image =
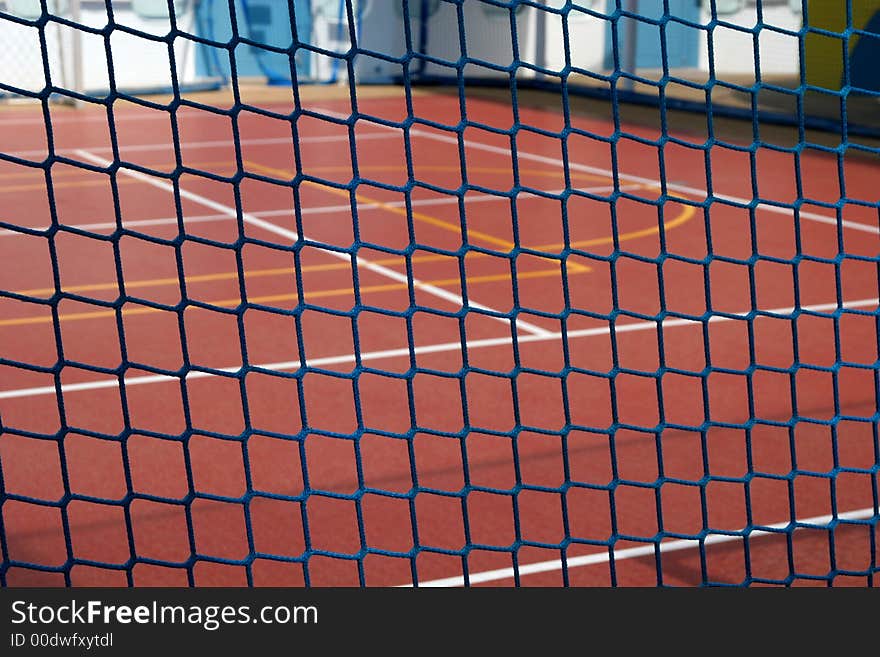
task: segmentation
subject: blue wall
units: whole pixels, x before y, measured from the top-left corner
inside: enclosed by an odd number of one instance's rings
[[[684,26],[679,23],[669,22],[666,29],[667,58],[669,67],[696,67],[698,63],[699,34],[698,30]],[[637,35],[637,67],[657,69],[662,68],[660,28],[650,23],[639,21]],[[696,23],[700,22],[700,6],[698,0],[669,0],[669,7],[671,15]],[[638,0],[638,13],[650,19],[660,19],[663,15],[663,0]],[[615,64],[612,45],[612,22],[608,21],[606,29],[606,48],[604,66],[612,70]],[[626,49],[627,20],[620,21],[619,34],[619,57],[622,59]],[[610,13],[614,11],[617,5],[615,0],[608,0],[606,12]]]
[[[230,3],[234,3],[235,13],[239,34],[255,41],[276,47],[288,48],[292,44],[288,0],[202,0],[197,11],[197,31],[200,36],[222,42],[228,41],[232,35],[230,12]],[[256,76],[268,78],[269,82],[288,82],[290,78],[290,68],[288,56],[249,46],[238,46],[235,51],[236,70],[239,76]],[[228,50],[199,45],[196,49],[198,74],[212,76],[230,74]],[[311,34],[310,0],[294,0],[294,8],[299,41],[309,42]],[[296,56],[296,66],[298,74],[307,75],[310,69],[309,51],[299,50]]]

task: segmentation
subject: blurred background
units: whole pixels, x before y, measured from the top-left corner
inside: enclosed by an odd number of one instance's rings
[[[849,3],[824,0],[670,0],[664,16],[664,0],[582,0],[566,10],[566,0],[546,0],[517,3],[486,0],[459,3],[439,0],[59,0],[0,0],[0,97],[30,98],[49,87],[100,97],[112,88],[125,93],[166,93],[176,88],[182,93],[224,87],[234,76],[239,82],[281,86],[354,82],[359,85],[416,82],[440,84],[463,80],[505,86],[514,75],[520,84],[559,86],[564,80],[574,93],[610,93],[611,89],[638,94],[643,102],[677,99],[704,107],[708,99],[719,112],[729,107],[750,111],[755,102],[763,110],[841,123],[844,103],[852,126],[877,127],[880,86],[880,0],[860,0]],[[39,29],[43,2],[53,18]],[[173,47],[163,37],[174,31]],[[355,44],[358,56],[347,57]]]

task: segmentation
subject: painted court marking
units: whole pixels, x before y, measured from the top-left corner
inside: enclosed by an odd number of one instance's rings
[[[876,522],[878,513],[874,506],[842,513],[789,520],[728,533],[711,533],[701,540],[679,539],[573,557],[565,560],[558,559],[474,573],[467,578],[471,585],[536,574],[680,551],[780,534],[805,528],[828,529],[839,522],[853,523],[863,521]],[[686,326],[701,327],[704,322],[682,319],[669,319],[661,321],[633,322],[612,327],[605,326],[562,333],[549,331],[517,320],[516,325],[530,334],[461,342],[455,342],[310,359],[305,364],[315,366],[371,360],[508,345],[517,342],[537,342],[605,335],[611,332],[637,332]],[[795,312],[833,312],[838,310],[877,306],[879,299],[866,299],[758,311],[767,315],[788,318]],[[245,222],[293,241],[299,239],[298,234],[261,219],[265,217],[289,215],[290,209],[246,214],[241,217]],[[181,189],[181,195],[221,214],[192,218],[193,222],[239,218],[233,208]],[[797,215],[802,219],[877,235],[877,227],[801,210]],[[55,385],[17,390],[0,391],[0,399],[56,394]],[[66,392],[119,387],[119,379],[102,380],[61,386],[61,391]],[[179,381],[181,377],[161,375],[124,378],[124,386]],[[186,380],[242,373],[242,366],[210,371],[192,371],[181,375]],[[397,281],[408,282],[407,276],[357,257],[358,264]],[[447,291],[413,280],[412,284],[432,294],[464,306],[463,298]],[[463,586],[465,582],[463,575],[420,582],[418,586],[429,587]],[[123,174],[172,192],[173,186],[135,171],[120,169]],[[280,371],[301,368],[299,360],[255,366],[248,368]],[[707,194],[706,190],[667,182],[667,189],[698,197]],[[465,139],[466,147],[508,155],[511,150]],[[560,160],[518,150],[517,155],[523,159],[559,166]],[[611,177],[615,173],[597,167],[569,162],[570,169]],[[458,138],[413,129],[411,135],[458,144]],[[758,203],[756,209],[794,217],[793,208]],[[748,318],[751,310],[733,314],[706,318],[709,324]],[[657,186],[657,181],[617,172],[618,179],[641,185]],[[745,206],[751,205],[754,201],[729,195],[713,194],[714,199]],[[112,164],[85,150],[77,149],[75,154],[105,167]],[[125,223],[125,226],[154,225],[158,222],[178,223],[176,217]],[[329,212],[350,209],[350,205],[313,208],[311,212]],[[349,255],[327,250],[328,255],[351,262]],[[89,224],[90,228],[117,228],[115,223]],[[471,301],[470,306],[497,314],[501,313]],[[379,204],[366,203],[358,209],[382,208]],[[492,315],[494,319],[510,325],[510,320]],[[369,133],[369,139],[383,138],[377,133]],[[459,203],[455,197],[449,203]],[[339,138],[325,141],[343,141]],[[12,231],[0,231],[1,235]]]
[[[410,284],[428,293],[457,305],[486,311],[488,317],[509,326],[512,320],[517,327],[535,335],[549,334],[547,330],[518,318],[511,320],[499,311],[470,299],[466,302],[462,297],[442,288],[428,284],[384,266],[372,262],[360,256],[356,256],[358,265],[400,283]],[[300,238],[296,233],[248,213],[241,213],[242,221],[284,238],[295,244]],[[240,214],[233,208],[182,188],[177,188],[180,196],[208,208],[237,219]],[[120,168],[118,172],[174,194],[175,189],[172,184],[133,170]],[[76,155],[105,168],[111,166],[112,162],[99,157],[85,150],[77,150]],[[332,257],[351,263],[352,259],[349,254],[327,249],[320,249]]]
[[[355,364],[358,358],[362,361],[415,356],[422,354],[461,351],[463,347],[459,341],[426,345],[352,354],[346,354],[307,359],[305,365],[311,367],[349,363]],[[842,309],[850,309],[877,306],[880,298],[867,299],[802,306],[798,309],[792,307],[778,308],[762,311],[758,317],[790,318],[794,312],[832,312]],[[571,331],[566,333],[546,331],[542,334],[521,335],[516,337],[517,344],[608,335],[612,329],[609,325]],[[0,400],[57,394],[53,385],[0,391]],[[113,378],[80,383],[61,385],[62,393],[120,387],[119,378]],[[146,375],[124,378],[124,385],[129,386],[159,383],[179,382],[181,377],[166,375]],[[183,374],[183,378],[187,381],[227,374],[240,375],[243,369],[241,365],[208,371],[196,370]],[[499,346],[511,345],[515,339],[511,336],[466,341],[464,348],[468,350]],[[303,364],[297,360],[249,366],[249,370],[274,372],[300,369]],[[637,332],[657,329],[660,322],[646,321],[615,325],[614,333]],[[749,318],[750,310],[730,315],[714,315],[706,319],[708,323],[721,323]],[[699,327],[703,322],[679,318],[663,320],[662,325],[663,330],[682,326]]]
[[[874,234],[880,234],[880,228],[856,222],[834,218],[800,209],[799,218],[828,225],[837,226]],[[614,179],[615,175],[613,171],[568,160],[567,166],[571,169],[582,172],[605,176]],[[523,159],[559,167],[560,159],[535,154],[516,148],[516,158]],[[459,138],[434,133],[416,128],[410,130],[411,135],[457,145],[459,144]],[[484,151],[506,155],[512,154],[510,148],[497,147],[470,139],[462,139],[465,146]],[[693,196],[701,197],[707,194],[707,190],[696,187],[667,182],[665,188]],[[617,179],[658,187],[658,181],[627,173],[617,172]],[[794,217],[794,209],[765,203],[758,203],[756,209]],[[712,198],[744,206],[750,206],[754,201],[744,198],[713,192]],[[348,119],[347,115],[324,108],[317,108],[318,111],[337,118]],[[377,128],[394,131],[399,129],[375,123]]]
[[[165,225],[178,225],[179,221],[177,217],[162,217],[153,219],[122,221],[123,228],[130,228]],[[304,215],[346,212],[351,210],[351,203],[337,205],[301,207],[300,214]],[[226,213],[189,216],[184,218],[183,225],[220,221],[230,221],[235,219]],[[449,197],[422,199],[413,199],[410,204],[414,207],[449,205],[457,205],[460,201],[460,197]],[[75,230],[93,231],[100,230],[114,230],[118,227],[115,220],[95,223],[70,225],[65,227]],[[509,197],[477,193],[465,195],[464,202],[468,204],[476,203],[509,201]],[[249,213],[256,217],[264,218],[284,216],[289,217],[295,215],[292,208],[274,210],[256,211]],[[605,186],[572,188],[577,191],[594,194],[614,191],[614,186]],[[383,209],[380,205],[360,201],[357,206],[358,211]],[[406,208],[406,201],[384,201],[383,205],[399,208]],[[0,229],[0,237],[25,235],[26,233]],[[631,190],[643,188],[642,184],[620,186],[620,190]],[[518,195],[518,199],[537,198],[536,194],[522,192]],[[551,194],[560,194],[567,190],[561,189],[547,192]],[[48,230],[49,226],[31,228],[40,231]]]
[[[853,221],[845,220],[801,209],[798,214],[800,218],[810,221],[880,235],[880,228]],[[396,128],[375,123],[377,131],[357,135],[357,140],[390,138],[400,130]],[[574,170],[613,178],[614,174],[609,170],[568,160],[568,167]],[[457,145],[460,141],[454,137],[433,133],[416,128],[409,131],[411,135]],[[465,138],[464,142],[467,147],[499,154],[510,155],[510,149],[491,145]],[[517,149],[517,157],[557,167],[560,159],[540,155]],[[667,182],[667,189],[700,197],[707,195],[707,190],[696,187]],[[788,216],[795,216],[792,208],[763,203],[758,203],[755,209]],[[656,187],[659,182],[644,177],[618,172],[618,178],[629,182]],[[713,198],[743,206],[750,206],[753,201],[745,198],[713,192]],[[349,141],[349,135],[329,135],[325,136],[303,137],[299,141],[307,142],[311,141],[318,142]],[[187,148],[206,148],[232,145],[232,141],[212,140],[188,143]],[[242,139],[241,144],[263,144],[290,143],[291,138]],[[125,150],[135,151],[157,150],[157,144],[128,145]],[[348,115],[325,108],[315,110],[336,118],[347,119]],[[91,147],[87,149],[59,149],[58,153],[65,152],[76,153],[81,150],[104,152],[108,147]],[[45,155],[45,150],[33,151],[19,151],[11,154],[23,157],[27,155]],[[38,119],[38,123],[42,125],[44,120]],[[106,120],[105,116],[96,119]]]
[[[658,553],[665,553],[691,549],[698,549],[701,545],[708,546],[753,539],[806,528],[829,529],[831,524],[840,521],[860,521],[876,519],[879,512],[872,507],[867,507],[862,509],[830,515],[783,521],[769,525],[758,525],[752,530],[745,528],[735,533],[709,534],[702,540],[683,539],[666,541],[630,548],[619,549],[569,558],[564,562],[560,559],[550,560],[522,565],[515,569],[511,567],[469,574],[468,581],[469,585],[514,578],[517,572],[520,577],[539,573],[552,572],[610,562],[642,557],[653,556]],[[450,577],[419,582],[418,587],[458,587],[466,585],[463,576]],[[400,587],[411,587],[413,584],[405,584]]]
[[[237,143],[246,146],[293,144],[293,136],[283,137],[254,138],[240,139]],[[172,147],[163,143],[137,144],[120,146],[120,151],[124,154],[130,152],[173,151]],[[186,150],[225,147],[233,146],[234,142],[230,140],[206,140],[200,141],[185,142],[181,147]],[[299,137],[297,141],[301,143],[320,143],[349,142],[351,138],[347,135],[318,135]],[[75,154],[77,150],[86,150],[97,153],[112,153],[112,146],[87,146],[89,147],[63,148],[54,150],[54,154]],[[31,157],[45,157],[48,149],[32,149],[6,152],[7,155],[24,159]],[[378,132],[358,133],[356,137],[357,142],[375,139],[388,139],[388,133]],[[43,121],[39,120],[39,125],[43,126]]]
[[[837,227],[839,225],[845,228],[873,234],[880,234],[880,228],[852,221],[834,218],[801,209],[797,215],[802,219]],[[708,193],[706,189],[667,182],[666,188],[693,196],[704,196]],[[613,171],[569,161],[569,168],[583,172],[605,175],[613,177]],[[795,213],[793,209],[765,203],[757,203],[756,208],[760,210],[793,217]],[[522,151],[518,149],[516,157],[558,166],[559,160]],[[716,199],[748,207],[754,201],[740,197],[713,192],[712,197]],[[658,182],[645,177],[617,172],[620,180],[657,186]],[[465,145],[481,150],[509,154],[510,149],[504,149],[466,139]],[[445,139],[441,136],[419,130],[413,130],[412,134],[433,139]],[[453,138],[448,139],[457,142]]]

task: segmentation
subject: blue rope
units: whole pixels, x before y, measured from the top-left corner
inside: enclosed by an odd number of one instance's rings
[[[560,559],[563,584],[572,584],[572,549],[608,554],[608,582],[622,584],[618,550],[624,543],[652,546],[656,585],[670,584],[672,565],[660,546],[667,540],[685,539],[697,543],[700,582],[705,585],[791,584],[802,579],[831,584],[840,576],[857,576],[870,585],[876,584],[880,412],[852,416],[840,405],[838,381],[847,369],[871,375],[875,400],[880,399],[878,365],[845,360],[839,325],[846,317],[871,320],[880,335],[878,310],[844,307],[843,262],[880,267],[880,258],[849,253],[838,225],[838,256],[821,258],[804,251],[801,211],[805,202],[834,212],[840,222],[848,205],[880,213],[878,201],[848,196],[843,161],[853,151],[880,156],[878,146],[855,138],[876,133],[877,126],[855,126],[846,121],[847,87],[837,92],[843,112],[839,123],[806,114],[803,99],[813,86],[784,89],[762,81],[752,88],[719,80],[713,66],[705,86],[674,77],[666,65],[660,82],[622,70],[617,56],[612,74],[583,69],[572,58],[569,20],[575,13],[615,23],[625,14],[618,0],[605,12],[579,4],[480,0],[507,13],[512,61],[500,65],[471,56],[465,0],[443,0],[436,15],[454,16],[460,57],[452,61],[431,53],[436,39],[428,0],[401,0],[405,51],[401,56],[356,47],[348,55],[326,51],[299,39],[294,0],[287,0],[292,46],[272,46],[251,37],[249,3],[228,0],[231,38],[222,42],[210,28],[211,11],[198,15],[207,34],[185,36],[228,60],[230,81],[240,79],[234,49],[245,45],[266,56],[286,56],[291,68],[280,76],[291,86],[295,109],[287,115],[243,102],[234,83],[232,109],[223,109],[182,96],[172,43],[183,36],[172,13],[170,33],[158,37],[119,23],[107,0],[108,27],[97,29],[48,15],[32,21],[0,12],[0,20],[37,30],[47,85],[37,92],[0,83],[0,90],[39,101],[49,154],[44,160],[0,151],[0,163],[39,173],[45,182],[51,225],[41,230],[0,219],[0,229],[45,242],[55,290],[49,298],[0,289],[0,299],[29,303],[52,314],[54,365],[27,362],[0,352],[0,366],[52,377],[60,428],[52,434],[16,426],[0,414],[0,435],[50,443],[57,448],[62,494],[52,498],[25,494],[10,484],[9,463],[0,459],[0,497],[6,510],[14,505],[57,511],[66,555],[61,564],[25,558],[14,550],[16,526],[0,513],[0,585],[9,585],[18,571],[58,573],[69,586],[76,567],[87,566],[125,573],[127,585],[136,585],[135,567],[146,564],[183,571],[189,586],[198,583],[197,568],[205,563],[240,567],[248,585],[255,585],[255,564],[267,561],[299,567],[306,586],[315,582],[315,566],[328,558],[356,569],[359,585],[371,585],[367,564],[374,557],[405,561],[415,584],[425,579],[419,564],[434,555],[457,560],[465,585],[471,582],[474,554],[491,553],[508,557],[518,586],[526,553],[542,550]],[[370,114],[360,103],[356,86],[349,83],[350,116],[342,117],[307,108],[301,98],[294,58],[297,48],[332,59],[341,76],[354,81],[358,56],[399,64],[407,117],[398,121]],[[802,526],[794,489],[807,478],[828,484],[831,511],[838,515],[837,484],[844,476],[864,476],[871,484],[874,516],[828,523],[830,571],[822,575],[799,571],[792,534]],[[46,31],[57,23],[103,40],[111,84],[106,97],[72,93],[51,80]],[[175,94],[168,104],[119,91],[114,81],[113,32],[168,45]],[[60,164],[105,177],[110,182],[116,227],[109,235],[64,225],[58,215],[55,168]],[[66,233],[99,241],[112,247],[120,296],[113,302],[62,290],[57,238]],[[121,100],[168,115],[176,161],[171,173],[124,160],[117,133],[115,102]],[[106,112],[112,153],[107,167],[81,161],[56,148],[52,98],[73,97]],[[67,356],[59,306],[73,300],[114,312],[122,365],[102,367]],[[180,235],[167,240],[125,226],[119,188],[121,167],[171,184]],[[223,176],[184,164],[178,109],[198,109],[230,120],[235,148],[235,173]],[[71,424],[62,375],[71,370],[117,380],[124,430],[111,435]],[[176,315],[182,366],[172,369],[136,362],[129,352],[122,309],[127,302]],[[140,297],[125,285],[121,245],[132,238],[173,250],[182,300],[172,305]],[[183,175],[225,184],[232,189],[238,236],[231,244],[188,233],[184,220]],[[74,434],[119,445],[126,493],[115,498],[84,494],[71,479],[67,439]],[[131,414],[126,379],[132,369],[177,380],[185,428],[176,435],[140,428]],[[248,170],[243,159],[240,116],[250,113],[288,123],[296,170],[288,180]],[[242,305],[222,308],[189,297],[184,248],[191,244],[221,249],[234,257]],[[187,491],[181,498],[137,491],[128,449],[135,435],[180,446]],[[78,552],[69,512],[76,503],[118,508],[124,517],[128,558],[118,562],[97,561]],[[235,320],[243,367],[230,372],[194,363],[184,313],[187,308],[204,309]],[[283,187],[292,193],[298,239],[284,242],[249,236],[240,188],[248,180]],[[248,300],[243,253],[247,247],[264,247],[287,256],[295,267],[298,302],[293,310]],[[302,188],[312,182],[349,194],[354,244],[348,248],[304,237]],[[346,132],[354,180],[343,184],[311,175],[302,168],[301,120],[315,118]],[[351,264],[354,308],[343,311],[308,302],[302,272],[304,252],[315,248],[345,256]],[[193,419],[187,375],[208,374],[235,384],[241,401],[243,431],[232,433],[205,430]],[[292,321],[300,366],[290,371],[267,370],[250,360],[245,315],[250,309]],[[405,198],[408,246],[396,248],[368,241],[362,234],[357,196],[363,185],[391,191]],[[143,552],[131,510],[137,502],[160,505],[183,513],[188,556],[174,561]],[[301,430],[292,434],[266,430],[256,423],[247,383],[250,374],[295,384]],[[356,258],[363,250],[405,259],[409,305],[403,310],[374,305],[364,294]],[[508,259],[514,308],[507,313],[469,305],[464,258],[475,253]],[[459,311],[440,310],[418,302],[414,260],[417,252],[456,258],[465,303]],[[245,492],[239,496],[199,490],[193,445],[201,438],[225,442],[240,450]],[[362,126],[392,127],[402,135],[407,182],[397,186],[365,177],[357,135]],[[243,514],[247,554],[240,558],[217,556],[199,543],[194,506],[208,502],[235,506]],[[462,247],[453,250],[417,240],[412,196],[421,190],[456,198],[462,231]],[[517,14],[521,6],[560,18],[565,46],[565,68],[554,71],[526,62]],[[355,357],[350,373],[309,364],[312,349],[302,318],[312,312],[350,323]],[[292,494],[259,488],[250,447],[261,437],[285,442],[298,452],[303,490]],[[466,153],[465,133],[475,129],[505,139],[511,151],[512,189],[500,191],[473,181]],[[417,177],[412,146],[418,132],[427,128],[455,140],[462,185],[452,190]],[[259,500],[295,505],[302,525],[303,551],[297,554],[260,550],[252,509]],[[491,194],[509,204],[513,246],[508,253],[474,243],[468,232],[467,192]],[[406,325],[407,370],[387,371],[364,358],[360,320],[369,313]],[[538,256],[560,263],[564,312],[528,308],[518,284],[518,256]],[[348,443],[355,457],[357,488],[352,492],[325,490],[314,479],[307,444],[324,437]],[[523,246],[517,201],[525,193],[559,205],[564,245],[557,253]],[[416,324],[422,316],[455,322],[461,346],[461,367],[453,372],[426,367],[416,356]],[[368,435],[401,444],[406,451],[412,486],[404,491],[378,487],[365,476],[364,443]],[[348,433],[318,427],[305,390],[319,376],[350,387],[356,427]],[[468,67],[477,65],[497,76],[483,82],[509,90],[513,123],[509,129],[483,123],[468,113]],[[535,135],[559,142],[565,190],[559,193],[526,184],[523,178],[521,141]],[[473,361],[468,322],[477,316],[506,321],[513,362],[510,371],[489,370]],[[614,249],[608,255],[573,246],[569,223],[573,200],[603,203],[610,215]],[[516,323],[522,315],[553,321],[561,333],[562,368],[538,369],[524,358]],[[606,194],[575,189],[570,142],[583,137],[610,151],[614,189]],[[363,389],[366,375],[402,385],[410,426],[405,430],[371,424],[364,412]],[[325,549],[315,539],[315,507],[328,501],[353,504],[358,546],[351,553]],[[461,430],[438,429],[425,422],[417,402],[417,377],[454,385],[460,397]],[[621,204],[634,201],[656,211],[660,254],[655,258],[627,251],[620,238]],[[374,497],[405,504],[413,543],[409,549],[389,549],[367,524],[364,505]],[[470,378],[489,377],[510,390],[514,427],[507,431],[477,425]],[[461,488],[439,489],[418,466],[416,445],[420,437],[448,441],[461,457]],[[759,204],[793,211],[797,255],[789,259],[760,252],[756,215]],[[792,204],[760,196],[757,160],[759,148],[794,157],[798,197]],[[662,228],[671,203],[700,213],[708,247],[705,259],[674,253]],[[721,148],[748,156],[753,200],[742,202],[716,197],[711,155]],[[546,378],[561,394],[564,426],[554,429],[529,425],[523,411],[523,382],[528,375]],[[571,258],[582,257],[607,266],[611,282],[611,311],[575,306]],[[660,188],[657,198],[643,198],[620,178],[622,143],[635,143],[657,150]],[[527,433],[558,441],[565,482],[555,487],[528,482],[521,445]],[[629,368],[618,343],[620,319],[656,323],[658,366],[653,372]],[[600,371],[578,365],[569,322],[578,319],[599,320],[609,331],[611,369]],[[668,262],[701,268],[706,312],[695,316],[676,311],[667,304]],[[716,250],[711,217],[719,206],[738,208],[748,214],[752,256],[735,258]],[[673,145],[699,152],[706,164],[706,199],[684,198],[669,181],[667,154]],[[488,486],[475,476],[474,437],[506,440],[515,473],[510,487]],[[704,370],[678,368],[667,356],[664,321],[679,319],[700,323]],[[795,311],[779,314],[760,309],[756,280],[760,262],[791,267]],[[836,157],[841,196],[835,203],[807,198],[803,190],[802,158],[808,150]],[[748,365],[743,370],[712,363],[710,320],[740,321],[748,332]],[[756,350],[755,321],[770,317],[790,322],[794,358],[790,368],[762,364]],[[741,316],[722,310],[712,294],[711,267],[734,264],[748,270],[750,310]],[[740,422],[718,419],[711,410],[709,378],[712,374],[742,377],[748,390],[749,416]],[[654,140],[628,132],[620,113],[623,103],[649,103],[648,96],[619,88],[626,78],[655,87],[661,135]],[[658,285],[659,312],[653,314],[627,307],[619,292],[625,261],[654,269]],[[833,267],[838,308],[827,312],[803,308],[798,271],[807,264]],[[798,339],[800,318],[824,319],[834,325],[835,359],[831,366],[803,362]],[[535,540],[523,521],[522,500],[533,493],[558,502],[564,536],[560,541]],[[731,428],[743,433],[748,471],[740,477],[714,472],[709,446],[710,432]],[[454,504],[462,520],[463,547],[432,545],[421,506],[426,499]],[[712,536],[739,536],[745,567],[742,582],[712,581],[706,546]],[[735,530],[711,526],[708,490],[717,483],[742,487],[747,527]],[[608,482],[580,480],[573,468],[572,436],[579,431],[607,448],[611,476]],[[796,429],[805,423],[828,428],[834,467],[817,473],[798,463]],[[704,418],[688,425],[671,419],[664,382],[677,375],[699,383]],[[473,500],[482,495],[502,499],[512,515],[512,542],[488,543],[475,518]],[[831,419],[813,418],[798,400],[797,375],[806,372],[831,375],[835,392]],[[620,409],[626,376],[649,382],[657,399],[656,425],[631,425]],[[789,473],[763,472],[754,453],[757,431],[771,426],[787,432],[792,466]],[[582,425],[571,387],[579,376],[607,387],[610,425]],[[459,113],[444,123],[417,114],[413,95],[418,84],[448,84],[457,95]],[[875,461],[866,469],[842,465],[838,445],[842,422],[870,425]],[[766,527],[755,517],[754,486],[773,481],[786,489],[791,522],[786,528]],[[693,491],[700,499],[701,531],[682,534],[664,514],[664,495],[679,486]],[[628,479],[620,435],[632,431],[650,441],[657,465],[656,481]],[[561,101],[562,130],[529,124],[521,105],[521,91],[533,88],[554,92]],[[774,580],[753,569],[755,531],[772,533],[786,540],[786,576]],[[595,135],[572,120],[571,97],[583,94],[609,99],[614,132]],[[791,417],[760,417],[754,380],[765,373],[787,378]],[[663,446],[673,433],[698,437],[702,477],[686,479],[671,469]],[[650,494],[658,531],[651,535],[631,535],[622,519],[621,498],[628,490]],[[860,527],[868,534],[871,555],[856,570],[840,564],[832,535],[839,528]],[[637,17],[657,29],[664,54],[670,24],[713,33],[717,29],[745,30],[713,14],[707,25],[673,15],[665,1],[662,18]],[[708,138],[696,144],[670,132],[669,110],[697,111],[705,118]],[[714,120],[727,115],[750,121],[754,139],[750,144],[728,143],[716,134]],[[796,117],[777,115],[759,109],[758,91],[795,94],[799,106]],[[790,123],[799,127],[799,143],[789,147],[761,140],[764,122]],[[577,535],[578,515],[607,512],[611,529],[607,538]],[[753,106],[744,110],[726,109],[711,99],[715,87],[747,93]],[[807,129],[832,127],[841,136],[838,147],[809,142]],[[608,509],[584,509],[569,499],[577,491],[606,496]],[[673,83],[705,91],[706,102],[676,100],[667,93]],[[350,3],[344,5],[351,38],[358,42],[360,23]],[[808,29],[790,33],[760,20],[752,35],[764,29],[803,40]],[[575,75],[609,83],[603,92],[576,84]]]

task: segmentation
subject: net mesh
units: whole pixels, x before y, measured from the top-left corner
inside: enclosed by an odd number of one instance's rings
[[[792,146],[765,140],[756,97],[773,85],[735,87],[711,77],[699,86],[705,137],[697,140],[673,128],[666,88],[685,79],[627,74],[621,47],[611,48],[611,75],[578,65],[567,27],[581,13],[618,34],[627,19],[657,27],[666,54],[665,29],[682,24],[713,35],[729,25],[679,18],[665,1],[635,14],[627,3],[404,1],[395,4],[400,52],[359,46],[355,3],[341,3],[333,31],[343,24],[354,47],[327,48],[297,40],[298,12],[311,3],[285,2],[292,48],[253,36],[254,4],[224,3],[230,39],[183,32],[175,19],[161,37],[123,29],[127,36],[163,46],[173,61],[175,39],[194,40],[227,65],[232,94],[213,100],[185,95],[172,73],[170,100],[138,98],[114,89],[99,97],[71,91],[52,75],[36,90],[5,77],[2,89],[40,101],[38,114],[0,116],[0,191],[13,199],[0,216],[5,263],[0,300],[1,583],[473,584],[502,580],[517,584],[551,573],[560,584],[875,584],[878,568],[878,203],[869,183],[877,163],[851,157],[880,154],[873,141],[850,141],[846,120],[838,124],[837,143],[812,141],[801,110]],[[529,12],[560,22],[564,68],[529,63],[519,31]],[[711,95],[720,86],[750,95],[744,142],[716,136]],[[261,102],[237,72],[243,46],[267,67],[288,63],[281,101]],[[654,87],[658,94],[657,130],[640,130],[622,119],[621,87],[627,79]],[[297,79],[307,57],[324,58],[345,82],[330,104]],[[581,76],[610,85],[606,121],[580,117],[571,89]],[[469,11],[487,12],[510,54],[475,57]],[[358,80],[388,64],[400,70],[396,110],[376,102]],[[107,142],[81,148],[87,129],[49,104],[53,94],[77,98]],[[99,33],[52,14],[31,20],[0,12],[0,31],[13,25],[44,37],[61,25]],[[72,179],[106,190],[103,218],[73,186]],[[523,87],[535,76],[555,76],[552,93],[531,95]],[[195,115],[223,126],[224,141],[191,127]],[[25,68],[53,69],[46,50],[26,54]],[[758,2],[757,27],[804,42],[807,28],[786,32],[762,23]],[[451,75],[455,84],[437,94],[420,85]],[[478,100],[501,76],[504,101]],[[140,138],[149,117],[160,117],[165,131]],[[833,38],[848,40],[857,33],[848,1],[846,28]],[[108,284],[70,274],[103,267]],[[256,120],[272,123],[276,131],[252,137]],[[735,175],[737,195],[716,191]],[[811,179],[837,190],[812,194]],[[678,241],[685,222],[696,242]],[[843,108],[852,88],[832,94]],[[213,161],[198,148],[224,148]],[[255,294],[256,281],[282,281]],[[112,81],[117,50],[106,59]]]
[[[676,0],[596,0],[578,3],[550,0],[517,3],[514,14],[505,2],[426,4],[420,32],[412,33],[417,52],[413,72],[421,82],[448,84],[462,75],[500,84],[509,76],[517,77],[520,87],[556,90],[565,85],[568,93],[666,107],[745,119],[757,114],[762,121],[877,137],[876,110],[880,85],[868,63],[879,44],[875,2],[856,3],[848,15],[845,7],[797,0],[734,0],[727,2]],[[371,41],[367,30],[360,46],[379,59],[405,52],[402,36],[392,44]]]
[[[44,62],[48,65],[49,73],[63,88],[72,77],[71,67],[62,65],[62,52],[69,50],[69,44],[59,25],[55,24],[41,32],[33,26],[5,19],[0,25],[0,60],[3,71],[0,81],[4,86],[0,91],[0,98],[18,95],[12,88],[19,89],[36,94],[45,87],[46,72],[44,68]],[[44,39],[45,51],[42,50],[41,35]]]

